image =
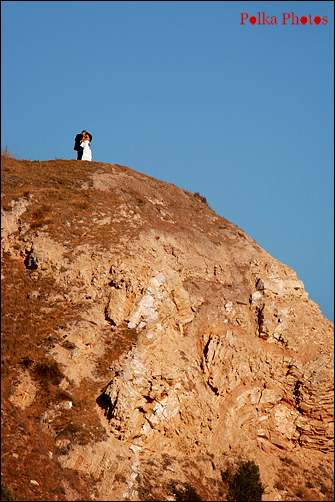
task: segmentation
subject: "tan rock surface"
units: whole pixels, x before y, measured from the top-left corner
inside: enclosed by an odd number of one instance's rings
[[[3,429],[3,481],[20,500],[28,500],[34,490],[34,500],[176,500],[178,490],[192,486],[203,500],[225,500],[227,490],[219,472],[242,461],[253,460],[260,466],[261,479],[266,487],[262,500],[332,500],[333,463],[333,326],[309,297],[294,271],[272,257],[240,229],[212,211],[200,197],[120,165],[66,161],[31,162],[3,159],[2,233],[3,371],[2,399],[5,404],[4,423],[10,423],[11,430]],[[12,443],[18,422],[6,416],[18,409],[42,444],[48,445],[50,469],[56,464],[63,474],[57,490],[44,474],[31,476],[39,485],[29,485],[14,475],[11,451],[21,447],[28,462],[31,456],[21,440]]]

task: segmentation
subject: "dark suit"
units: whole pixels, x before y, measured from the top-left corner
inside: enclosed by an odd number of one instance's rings
[[[76,135],[75,140],[74,150],[77,150],[77,160],[81,160],[82,158],[83,152],[83,148],[81,145],[80,141],[81,141],[83,137],[81,133],[80,133]]]

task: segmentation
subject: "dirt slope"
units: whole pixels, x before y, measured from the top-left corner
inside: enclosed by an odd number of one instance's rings
[[[15,500],[188,500],[226,500],[228,488],[220,473],[250,459],[259,465],[265,500],[333,500],[333,324],[324,317],[293,270],[273,258],[240,229],[211,210],[203,197],[137,172],[125,166],[65,160],[34,162],[2,157],[2,169],[2,482]]]

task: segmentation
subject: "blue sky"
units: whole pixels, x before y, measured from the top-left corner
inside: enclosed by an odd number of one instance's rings
[[[74,136],[83,129],[91,131],[93,160],[124,165],[151,176],[205,196],[212,209],[241,228],[274,257],[295,270],[309,294],[329,320],[334,319],[334,2],[209,2],[107,2],[29,2],[1,1],[1,148],[8,147],[16,157],[33,160],[74,159]],[[276,25],[251,24],[248,19],[241,26],[241,12],[256,17],[263,11],[269,22],[275,17]],[[311,15],[312,24],[291,24],[292,11],[298,20]],[[328,18],[317,25],[313,22],[315,16]],[[291,14],[287,24],[283,25],[283,13]]]

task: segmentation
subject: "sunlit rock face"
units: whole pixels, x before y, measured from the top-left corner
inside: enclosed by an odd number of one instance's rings
[[[3,177],[2,241],[4,312],[17,322],[4,327],[4,360],[11,358],[12,364],[5,363],[3,397],[9,406],[25,414],[33,430],[48,442],[49,460],[61,467],[64,500],[77,500],[84,496],[100,500],[121,500],[176,499],[181,490],[193,489],[205,500],[223,500],[228,493],[220,471],[250,459],[258,463],[265,490],[262,500],[292,500],[300,490],[300,499],[330,500],[333,444],[333,327],[307,293],[293,270],[273,258],[240,229],[211,210],[204,198],[125,167],[116,165],[59,160],[37,163],[7,159]],[[29,344],[21,340],[23,323],[30,325]],[[41,472],[39,488],[48,499],[48,485]],[[14,482],[5,466],[4,480],[14,491]],[[12,354],[10,340],[14,334],[20,345]],[[71,489],[71,473],[78,478]],[[20,273],[21,286],[15,278]]]

